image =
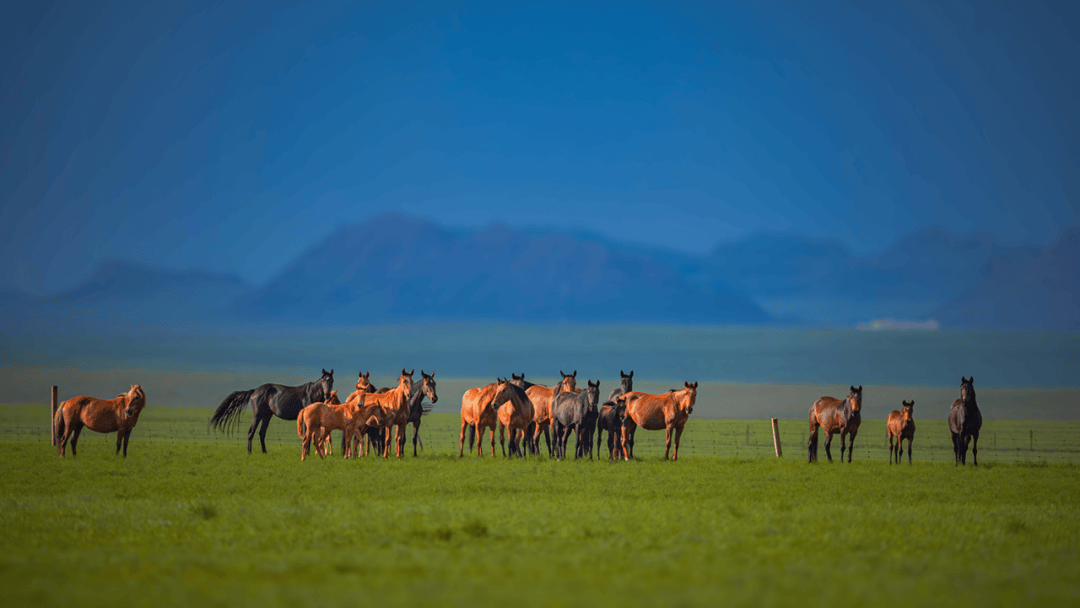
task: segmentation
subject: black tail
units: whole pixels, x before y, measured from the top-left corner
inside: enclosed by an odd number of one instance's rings
[[[235,426],[239,425],[238,415],[248,404],[255,389],[244,391],[237,391],[232,393],[222,401],[212,416],[209,422],[209,426],[228,433],[230,422]]]
[[[476,439],[476,425],[469,425],[469,450],[471,451],[474,447]]]

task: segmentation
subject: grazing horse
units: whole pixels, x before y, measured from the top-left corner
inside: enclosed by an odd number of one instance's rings
[[[846,435],[851,434],[851,444],[848,450],[848,462],[851,462],[854,442],[861,420],[862,385],[857,388],[851,385],[849,396],[842,401],[828,396],[824,396],[815,401],[808,412],[810,428],[809,451],[809,462],[816,462],[818,450],[818,428],[823,427],[827,434],[825,446],[828,459],[832,461],[830,448],[834,433],[841,433],[841,462],[843,462]]]
[[[976,396],[972,377],[968,379],[962,377],[961,386],[961,397],[953,402],[950,408],[948,419],[953,441],[954,451],[957,465],[966,464],[966,455],[969,443],[972,443],[973,464],[977,467],[977,444],[982,422],[982,417],[976,401]]]
[[[587,383],[587,389],[579,393],[565,392],[556,395],[551,410],[551,427],[554,438],[556,458],[565,458],[568,438],[571,431],[575,431],[577,435],[575,450],[575,458],[580,457],[583,451],[581,444],[589,410],[595,411],[599,396],[599,382],[593,383],[590,379]],[[590,424],[595,424],[595,420],[588,420]],[[591,435],[588,439],[591,445]]]
[[[624,457],[627,461],[633,456],[629,449],[628,441],[637,426],[650,430],[666,429],[666,443],[665,460],[671,455],[671,459],[676,461],[682,433],[696,401],[698,382],[684,382],[684,389],[669,389],[665,394],[652,394],[633,391],[625,394],[626,409],[621,438]],[[674,454],[670,453],[674,433]]]
[[[608,431],[609,456],[622,458],[621,442],[615,439],[616,435],[621,434],[621,430],[625,413],[625,401],[620,411],[616,414],[618,396],[619,397],[632,391],[633,370],[627,375],[620,369],[621,383],[620,387],[613,389],[599,411],[597,419],[597,451],[600,449],[604,431]],[[629,441],[632,451],[634,438],[631,434]]]
[[[357,400],[341,404],[326,403],[322,402],[312,404],[304,408],[297,417],[297,428],[302,440],[302,448],[301,461],[305,458],[314,439],[316,450],[320,457],[325,458],[327,450],[325,449],[330,431],[340,429],[343,433],[343,458],[349,458],[352,454],[348,440],[351,430],[357,425],[357,419],[363,410],[367,394],[365,393]],[[319,436],[324,432],[326,436]]]
[[[893,410],[889,415],[887,421],[887,431],[890,453],[890,465],[895,455],[895,462],[899,465],[903,452],[903,440],[907,438],[908,444],[909,465],[911,462],[911,445],[915,430],[915,424],[913,418],[913,408],[914,402],[902,401],[902,410]],[[896,441],[895,449],[893,445],[894,437]]]
[[[532,441],[538,452],[540,435],[542,431],[549,450],[549,456],[554,456],[554,453],[548,430],[551,422],[551,406],[556,395],[565,392],[577,392],[576,381],[576,369],[570,376],[560,371],[562,378],[553,388],[535,384],[525,389],[534,407],[534,417],[535,427]]]
[[[53,420],[54,434],[57,439],[57,449],[61,457],[65,455],[67,444],[70,438],[73,456],[77,454],[77,442],[84,426],[100,433],[117,432],[116,454],[120,454],[122,444],[125,459],[130,435],[138,420],[138,416],[146,404],[146,395],[140,384],[131,385],[128,392],[107,400],[82,395],[71,398],[60,404]]]
[[[597,451],[600,450],[603,439],[603,431],[607,431],[609,455],[609,459],[623,459],[621,440],[616,439],[620,435],[624,421],[626,409],[626,400],[622,393],[616,397],[614,402],[605,402],[599,412],[597,420]],[[632,448],[632,437],[630,444]]]
[[[525,400],[529,398],[521,388],[504,379],[479,388],[472,388],[465,392],[462,398],[460,443],[459,448],[459,457],[463,457],[466,429],[471,426],[475,428],[477,435],[477,453],[481,456],[484,429],[490,429],[490,440],[492,455],[495,456],[495,433],[498,422],[497,405],[511,401],[515,407],[525,408]]]
[[[509,427],[510,441],[510,456],[518,455],[524,457],[529,450],[530,430],[534,423],[534,407],[525,390],[517,383],[524,380],[524,375],[520,378],[515,378],[510,383],[518,397],[518,404],[512,400],[496,405],[499,424],[499,438],[504,456],[507,456],[505,441],[506,431]],[[521,444],[519,450],[518,435],[520,430]]]
[[[233,392],[220,404],[209,421],[210,426],[222,431],[227,431],[231,422],[238,422],[237,415],[250,403],[253,413],[254,419],[248,432],[248,452],[251,452],[253,439],[258,428],[263,453],[266,453],[265,436],[270,419],[275,416],[285,420],[295,420],[302,408],[311,403],[322,402],[328,398],[333,387],[333,369],[328,372],[323,368],[321,379],[295,387],[273,384],[264,384],[255,389]]]

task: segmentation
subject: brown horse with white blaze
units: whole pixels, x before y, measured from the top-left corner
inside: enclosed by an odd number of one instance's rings
[[[677,460],[678,450],[684,427],[695,405],[698,383],[684,382],[684,389],[669,389],[665,394],[655,394],[633,391],[623,394],[626,405],[625,417],[622,425],[621,442],[624,458],[629,461],[628,440],[638,426],[647,430],[666,430],[666,440],[665,461],[670,455],[672,460]],[[671,449],[674,438],[674,454]]]
[[[861,385],[857,388],[851,385],[849,395],[845,400],[824,396],[815,401],[809,410],[810,438],[808,444],[809,462],[816,462],[818,451],[818,428],[824,428],[827,434],[825,445],[828,460],[832,461],[830,448],[834,433],[841,433],[841,463],[844,455],[846,437],[850,434],[851,444],[848,448],[848,462],[851,461],[854,440],[861,422],[861,403],[863,387]]]
[[[913,418],[913,408],[914,402],[902,401],[903,410],[892,410],[887,419],[887,431],[890,453],[890,465],[895,455],[895,462],[899,465],[903,452],[903,440],[907,438],[908,444],[909,465],[911,462],[911,445],[915,430],[915,424]],[[894,449],[894,437],[897,443]]]
[[[67,444],[70,438],[73,456],[77,453],[77,442],[84,426],[100,433],[117,432],[116,452],[118,455],[123,447],[123,455],[126,459],[128,441],[141,411],[146,406],[146,395],[140,384],[132,385],[128,392],[107,400],[82,395],[71,398],[60,404],[53,420],[58,452],[61,456],[65,455]]]

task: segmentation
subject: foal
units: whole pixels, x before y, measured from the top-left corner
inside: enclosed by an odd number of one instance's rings
[[[908,444],[909,465],[911,462],[911,444],[915,430],[915,424],[913,418],[913,402],[902,401],[903,410],[893,410],[889,415],[887,421],[887,430],[890,452],[890,465],[895,454],[895,462],[899,465],[903,452],[903,440],[907,438]],[[895,449],[893,445],[894,437],[896,441]]]

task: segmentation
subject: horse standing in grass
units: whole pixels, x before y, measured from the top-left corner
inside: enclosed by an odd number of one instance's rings
[[[314,440],[319,457],[325,458],[327,451],[326,446],[330,431],[341,430],[343,434],[342,451],[344,459],[353,455],[348,440],[350,433],[357,423],[357,419],[363,410],[367,394],[361,394],[358,400],[335,404],[321,402],[312,404],[304,408],[297,417],[297,429],[302,438],[302,451],[301,460],[304,460]]]
[[[411,396],[413,387],[412,377],[415,370],[407,372],[403,368],[399,377],[398,385],[392,389],[382,393],[369,393],[367,399],[368,405],[379,409],[375,415],[379,422],[378,428],[382,431],[384,444],[382,451],[383,458],[388,458],[390,443],[390,436],[393,426],[398,426],[401,441],[396,452],[396,457],[401,459],[404,442],[404,430],[405,422],[398,423],[399,418],[407,419],[408,398]]]
[[[599,451],[603,438],[603,431],[608,431],[609,458],[622,458],[621,440],[616,440],[616,436],[621,435],[621,431],[625,412],[625,400],[620,409],[617,403],[619,397],[633,391],[633,370],[627,375],[620,369],[621,382],[620,386],[612,390],[598,413],[597,420],[597,450]],[[632,453],[633,441],[633,436],[631,436],[629,442]]]
[[[413,444],[415,458],[417,454],[417,442],[423,448],[422,443],[419,439],[418,434],[422,416],[430,411],[430,408],[423,406],[422,402],[425,395],[429,398],[433,404],[438,402],[438,396],[436,392],[436,383],[434,379],[434,373],[428,375],[421,369],[422,377],[421,385],[418,389],[414,387],[407,404],[406,424],[412,423],[414,427]],[[405,439],[403,434],[399,440],[399,445],[403,447]]]
[[[982,422],[982,417],[976,401],[976,396],[972,377],[968,379],[962,377],[961,386],[961,397],[953,402],[950,408],[948,419],[953,442],[956,465],[966,464],[966,455],[969,443],[972,444],[973,463],[977,467],[977,444]]]
[[[258,428],[262,450],[266,454],[265,436],[270,419],[275,416],[285,420],[295,420],[302,409],[312,403],[323,402],[328,398],[333,387],[333,369],[328,372],[323,368],[321,379],[295,387],[276,384],[264,384],[255,389],[233,392],[219,405],[209,421],[210,426],[222,431],[228,430],[230,423],[238,422],[238,415],[249,403],[253,411],[254,419],[248,432],[248,453],[252,451],[252,441]]]
[[[555,458],[565,458],[568,438],[571,431],[576,431],[577,439],[575,447],[575,457],[581,457],[583,450],[581,445],[584,428],[590,408],[594,411],[599,398],[599,382],[593,383],[590,379],[587,383],[587,389],[579,393],[565,392],[556,395],[551,410],[551,427],[555,442]],[[588,420],[591,424],[595,424],[595,420]],[[591,435],[589,439],[591,445]]]
[[[524,374],[520,379],[516,378],[509,382],[518,398],[516,403],[512,400],[496,405],[499,424],[499,433],[500,443],[504,456],[507,456],[505,444],[505,437],[507,429],[509,429],[510,439],[510,456],[518,455],[524,457],[529,450],[529,430],[533,428],[534,423],[534,407],[525,390],[518,384],[518,380],[524,382]],[[520,430],[521,445],[519,447],[518,438]]]
[[[548,430],[551,422],[551,406],[556,395],[566,392],[577,392],[576,381],[576,369],[570,376],[560,371],[562,378],[553,388],[535,384],[525,389],[534,407],[534,417],[535,427],[532,442],[538,452],[540,435],[542,431],[549,450],[549,456],[554,456],[554,453]]]
[[[890,453],[890,465],[895,455],[895,462],[899,465],[903,452],[903,440],[907,438],[908,444],[909,465],[911,461],[912,442],[915,430],[915,424],[913,418],[913,408],[914,402],[902,401],[902,410],[893,410],[889,415],[887,421],[887,431]],[[895,449],[893,445],[894,437],[896,441]]]
[[[597,451],[599,452],[603,439],[603,431],[607,431],[609,455],[610,460],[622,459],[623,455],[620,434],[624,423],[626,408],[625,396],[621,394],[616,397],[614,402],[605,402],[598,414],[597,421]],[[633,441],[631,437],[630,444],[632,450]]]
[[[70,438],[73,457],[77,454],[77,442],[84,426],[100,433],[117,432],[116,454],[119,454],[122,446],[125,459],[130,435],[138,420],[138,416],[146,404],[146,394],[140,385],[131,385],[129,392],[107,400],[81,395],[64,401],[57,409],[53,422],[58,452],[61,456],[65,455],[67,444]]]
[[[851,385],[849,395],[844,401],[824,396],[815,401],[808,412],[810,428],[809,451],[809,462],[816,462],[818,451],[818,427],[824,428],[827,434],[825,446],[828,459],[832,461],[830,448],[834,433],[841,433],[841,462],[843,462],[846,435],[851,435],[851,443],[848,453],[848,462],[851,461],[854,440],[861,422],[862,385],[857,388]]]
[[[677,460],[678,448],[685,425],[695,405],[698,383],[684,382],[684,389],[670,389],[664,394],[654,394],[632,391],[624,395],[627,408],[621,435],[624,458],[628,460],[633,457],[627,441],[638,425],[647,430],[666,429],[666,443],[665,460],[671,455],[671,460]],[[674,437],[674,454],[670,453]]]
[[[463,457],[466,429],[473,426],[477,435],[477,452],[481,457],[484,429],[490,429],[490,440],[492,455],[495,456],[495,433],[498,423],[498,405],[511,401],[514,406],[525,408],[526,392],[503,378],[498,381],[479,388],[472,388],[465,392],[462,398],[460,443],[459,448],[459,457]]]

